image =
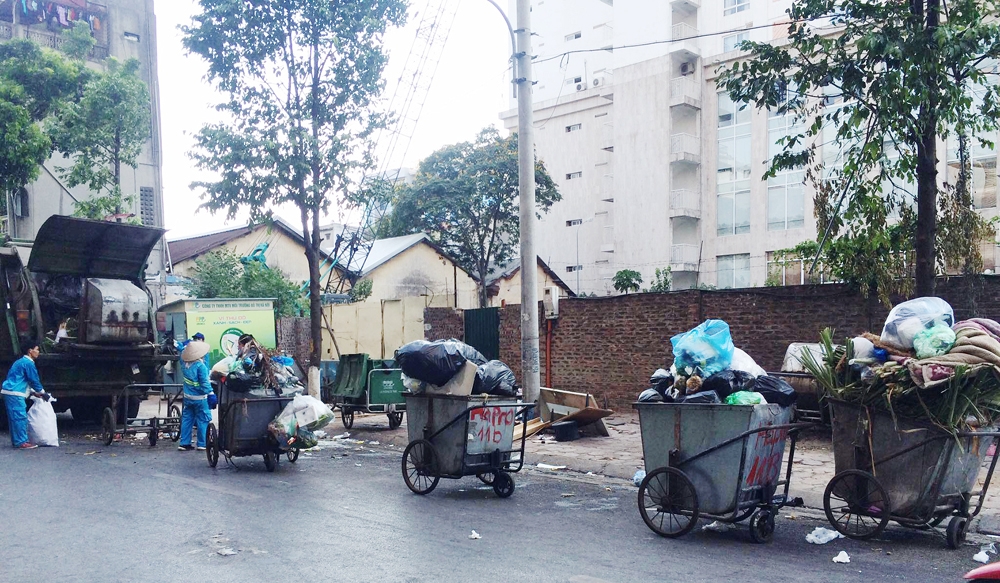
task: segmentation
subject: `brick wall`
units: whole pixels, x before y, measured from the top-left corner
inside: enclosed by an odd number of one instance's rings
[[[865,300],[844,285],[822,285],[711,291],[693,290],[661,294],[637,294],[600,298],[560,299],[560,318],[552,323],[552,387],[590,393],[614,407],[625,409],[646,385],[651,372],[672,362],[670,338],[710,318],[724,319],[730,326],[735,343],[768,370],[779,370],[786,348],[790,342],[815,342],[823,327],[834,327],[838,336],[854,335],[869,330],[879,334],[889,309],[872,300]],[[977,315],[1000,320],[1000,276],[969,279],[957,278],[938,281],[938,294],[952,305],[959,320]],[[501,357],[520,378],[520,305],[509,305],[501,309]],[[542,385],[546,385],[546,321],[540,316],[540,356]]]
[[[424,313],[425,339],[433,341],[434,340],[456,338],[454,339],[464,340],[464,319],[462,311],[452,308],[425,308]]]
[[[310,318],[286,317],[278,319],[277,326],[277,346],[279,350],[284,350],[286,354],[293,356],[300,366],[308,366],[309,362],[311,342],[310,323]]]

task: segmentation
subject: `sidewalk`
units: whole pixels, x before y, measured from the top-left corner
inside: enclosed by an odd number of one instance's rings
[[[637,470],[644,469],[638,416],[633,413],[617,413],[605,420],[610,437],[583,436],[572,442],[556,442],[552,434],[545,433],[529,437],[526,444],[526,464],[536,466],[540,463],[556,466],[564,466],[565,470],[631,480]],[[812,434],[802,437],[797,443],[791,481],[790,496],[802,498],[808,508],[822,509],[824,490],[834,474],[833,454],[828,435]],[[385,415],[358,415],[353,429],[347,430],[353,438],[364,439],[402,450],[407,445],[406,422],[397,430],[389,430]],[[1000,534],[1000,498],[997,494],[1000,476],[996,476],[978,521],[978,531],[987,534]],[[339,418],[326,428],[331,436],[345,431]],[[981,470],[980,485],[988,470],[988,465]]]

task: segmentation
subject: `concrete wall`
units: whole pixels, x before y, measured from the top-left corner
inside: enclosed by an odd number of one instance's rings
[[[476,282],[466,272],[459,268],[449,259],[441,255],[432,247],[425,243],[418,243],[375,269],[364,279],[371,279],[373,283],[371,296],[364,302],[379,305],[382,300],[393,300],[411,297],[422,297],[425,307],[456,307],[463,309],[475,308],[479,306]],[[457,283],[457,307],[456,305],[456,281]]]
[[[377,303],[370,302],[324,306],[323,360],[339,360],[341,354],[368,353],[372,358],[391,359],[396,349],[409,342],[425,337],[423,298],[409,297],[401,300],[383,300]]]

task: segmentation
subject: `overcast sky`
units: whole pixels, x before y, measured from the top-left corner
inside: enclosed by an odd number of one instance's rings
[[[510,50],[509,33],[499,13],[485,0],[448,0],[459,8],[414,135],[408,147],[404,165],[412,168],[424,157],[444,145],[472,139],[479,130],[491,124],[499,125],[498,114],[509,107],[509,81],[505,78]],[[227,222],[222,214],[214,216],[198,208],[201,201],[189,186],[191,182],[211,178],[195,171],[188,156],[193,144],[193,135],[216,115],[212,107],[221,100],[203,78],[206,67],[199,57],[185,54],[178,26],[188,23],[197,10],[197,0],[167,0],[156,3],[163,159],[163,186],[167,235],[170,240],[244,224],[245,218]],[[388,34],[387,43],[390,55],[386,95],[391,97],[394,83],[414,40],[419,15],[414,13],[425,6],[427,0],[412,0],[408,26]],[[278,213],[297,227],[300,223],[297,212],[282,208]],[[400,141],[397,150],[406,144]],[[327,220],[339,220],[336,215]]]

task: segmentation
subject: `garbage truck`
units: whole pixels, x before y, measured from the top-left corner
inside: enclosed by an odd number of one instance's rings
[[[70,409],[74,419],[100,422],[104,409],[130,385],[156,384],[164,364],[178,357],[165,354],[155,343],[154,301],[143,279],[150,253],[165,231],[159,228],[54,215],[44,222],[33,242],[6,240],[0,247],[0,302],[5,314],[0,319],[0,379],[4,378],[12,363],[20,357],[22,342],[38,342],[42,352],[36,362],[43,387],[58,399],[54,405],[58,413]],[[136,417],[141,396],[134,394],[118,399],[118,417]],[[1,411],[0,424],[7,424],[6,411]]]

